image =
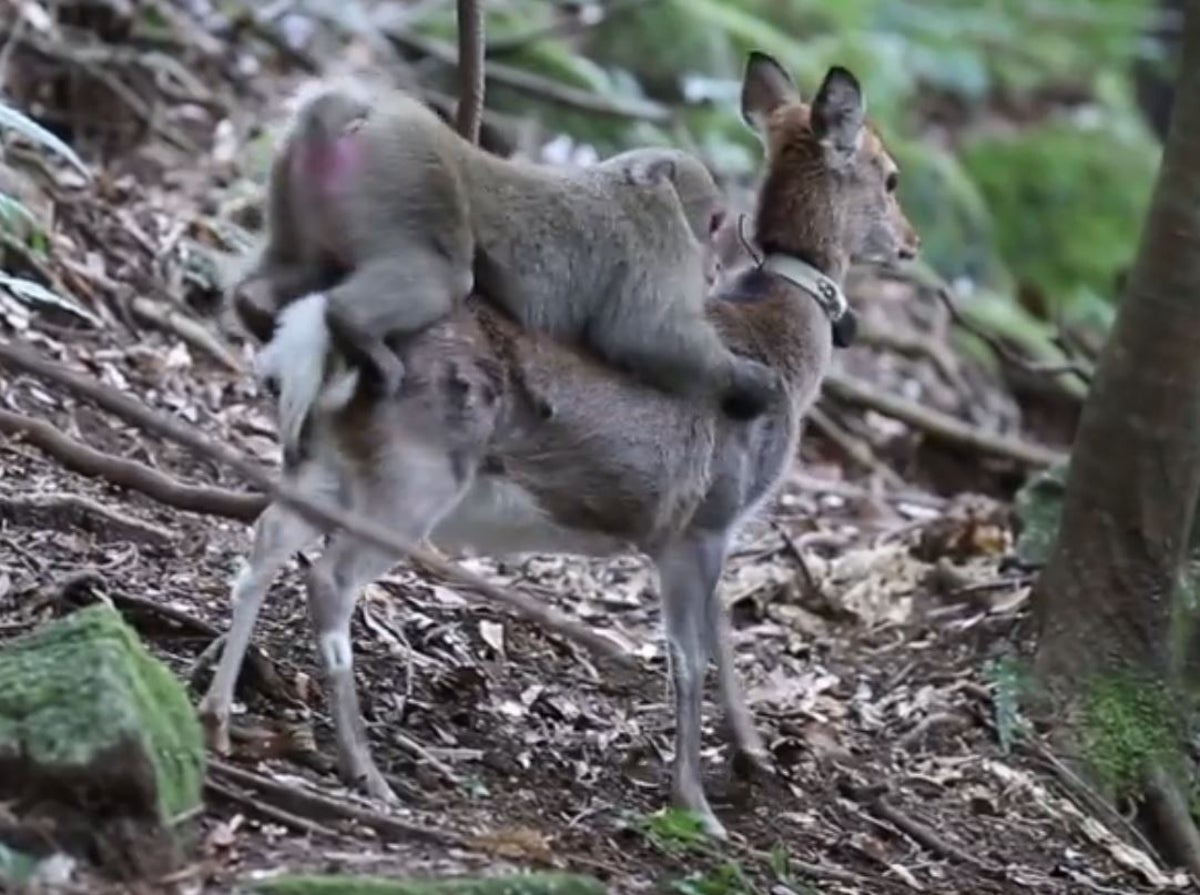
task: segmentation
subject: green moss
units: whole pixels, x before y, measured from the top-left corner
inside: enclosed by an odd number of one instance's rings
[[[1113,793],[1138,791],[1148,766],[1157,766],[1172,769],[1177,763],[1180,726],[1173,700],[1160,683],[1130,671],[1105,675],[1094,680],[1083,701],[1082,754],[1100,781]]]
[[[254,884],[257,891],[275,895],[604,895],[606,889],[601,883],[589,877],[568,874],[546,873],[532,873],[489,878],[431,881],[405,881],[374,877],[334,876],[282,876]]]
[[[1036,474],[1018,491],[1015,500],[1015,511],[1020,524],[1020,532],[1015,547],[1016,554],[1022,561],[1032,565],[1044,565],[1058,533],[1063,503],[1068,465],[1066,460],[1054,466]]]
[[[1091,297],[1112,295],[1115,275],[1129,264],[1135,252],[1158,161],[1158,147],[1144,134],[1117,136],[1105,128],[1086,129],[1066,122],[1053,122],[1010,136],[983,137],[970,144],[961,156],[966,171],[980,189],[990,209],[999,252],[1013,275],[1053,299],[1077,304]]]
[[[49,787],[84,778],[99,797],[107,796],[122,804],[156,814],[164,823],[199,806],[203,771],[202,734],[184,689],[166,668],[147,652],[134,633],[110,607],[87,608],[6,644],[0,654],[0,761],[14,761]]]

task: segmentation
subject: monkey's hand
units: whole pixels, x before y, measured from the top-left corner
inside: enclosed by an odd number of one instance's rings
[[[772,369],[758,362],[745,358],[738,358],[733,370],[730,384],[722,397],[721,407],[724,413],[733,419],[741,421],[750,420],[764,413],[781,391],[782,383],[777,373]]]

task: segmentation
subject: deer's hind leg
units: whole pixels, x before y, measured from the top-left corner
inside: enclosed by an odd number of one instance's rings
[[[340,770],[344,780],[380,800],[393,801],[397,799],[371,756],[354,680],[350,623],[360,590],[392,568],[401,557],[372,546],[350,534],[340,532],[333,536],[325,552],[310,570],[307,593],[309,614],[326,678],[337,745]],[[388,463],[374,465],[372,474],[353,482],[351,510],[357,515],[375,522],[411,544],[427,537],[435,524],[459,502],[468,483],[462,467],[449,452],[411,445],[394,446]]]
[[[281,504],[272,502],[254,524],[252,549],[233,581],[231,596],[232,619],[213,678],[198,710],[210,747],[221,755],[229,751],[229,720],[236,684],[259,612],[272,583],[289,559],[319,536],[320,530]],[[310,464],[289,477],[303,493],[324,500],[337,489],[335,479],[330,471],[316,464]]]

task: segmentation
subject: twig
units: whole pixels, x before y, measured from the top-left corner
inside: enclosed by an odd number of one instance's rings
[[[399,731],[391,731],[390,736],[395,743],[410,753],[419,760],[427,763],[445,778],[448,783],[458,786],[461,782],[461,777],[445,762],[435,756],[423,745]]]
[[[457,0],[458,58],[459,91],[458,104],[455,123],[458,132],[464,139],[473,144],[478,143],[485,94],[484,35],[485,22],[481,5],[483,0]]]
[[[812,573],[799,545],[787,530],[777,521],[773,521],[772,525],[781,537],[788,553],[796,561],[802,582],[804,594],[809,600],[819,603],[824,603],[825,599],[819,584]]]
[[[197,321],[188,317],[176,310],[142,297],[134,297],[129,306],[135,316],[166,331],[177,335],[189,345],[209,355],[233,373],[245,373],[244,366],[231,349],[227,346],[214,334]]]
[[[494,38],[487,44],[486,57],[492,58],[517,52],[531,45],[549,38],[573,35],[611,21],[616,18],[657,2],[659,0],[613,0],[603,6],[600,16],[590,21],[579,15],[529,30],[524,33],[505,38]]]
[[[815,427],[850,459],[870,472],[876,474],[890,486],[898,487],[906,485],[902,477],[884,463],[867,443],[850,432],[836,422],[818,406],[812,406],[808,413],[808,418]]]
[[[28,497],[0,497],[0,519],[6,519],[17,525],[57,530],[64,528],[76,528],[84,530],[106,541],[127,540],[164,547],[170,544],[173,539],[170,533],[109,508],[81,495],[63,493]]]
[[[230,802],[245,807],[257,814],[277,822],[298,832],[333,838],[344,838],[336,830],[308,818],[302,817],[260,800],[210,778],[204,781],[204,792]]]
[[[669,122],[672,114],[669,108],[657,102],[641,99],[610,99],[576,88],[560,84],[529,72],[497,62],[486,65],[486,80],[523,93],[532,97],[596,115],[661,123]],[[397,47],[428,57],[448,66],[456,65],[456,51],[444,42],[406,31],[388,29],[384,33]]]
[[[826,494],[850,500],[876,498],[893,503],[907,503],[932,509],[942,509],[948,501],[936,495],[918,491],[882,491],[877,494],[869,489],[850,482],[827,480],[808,475],[797,473],[790,478],[791,483],[803,491],[819,494]]]
[[[934,292],[948,311],[956,325],[985,342],[997,356],[1009,364],[1032,373],[1053,376],[1073,373],[1085,386],[1091,384],[1091,371],[1081,364],[1070,360],[1059,363],[1046,363],[1033,361],[1016,352],[1000,338],[969,320],[957,307],[949,286],[943,283],[934,284]]]
[[[497,586],[466,570],[402,539],[376,524],[336,508],[313,501],[288,482],[277,482],[258,464],[248,461],[238,453],[201,435],[191,427],[150,409],[100,382],[80,375],[57,363],[43,359],[27,349],[10,343],[0,343],[0,361],[9,366],[54,382],[137,425],[142,429],[173,441],[206,458],[227,465],[278,502],[321,528],[333,530],[340,529],[357,536],[376,547],[409,558],[421,567],[445,581],[481,598],[508,606],[549,630],[574,640],[627,667],[636,667],[636,660],[618,642],[517,590]]]
[[[207,761],[210,774],[215,773],[235,783],[288,802],[293,810],[302,810],[309,814],[337,817],[354,821],[370,828],[383,835],[404,839],[419,839],[453,847],[463,847],[468,843],[463,836],[452,831],[439,829],[427,823],[407,822],[382,813],[300,787],[287,784],[211,757]]]
[[[825,377],[823,389],[831,398],[873,410],[918,428],[930,437],[943,442],[994,456],[1010,459],[1028,466],[1041,467],[1051,466],[1066,458],[1064,454],[1050,448],[1002,435],[989,433],[949,415],[897,396],[881,392],[859,379],[832,372]]]
[[[933,337],[915,332],[899,332],[863,322],[860,326],[855,340],[867,346],[883,349],[907,356],[927,358],[949,386],[959,391],[966,391],[966,385],[957,367],[955,357],[944,343]]]
[[[843,780],[840,788],[848,795],[882,820],[891,824],[924,848],[940,856],[977,869],[989,877],[1004,879],[1003,870],[981,860],[961,847],[949,841],[927,825],[911,817],[890,803],[884,794],[875,788],[860,787]]]
[[[100,452],[64,434],[47,421],[0,410],[0,432],[22,436],[25,441],[50,454],[67,469],[91,477],[100,478],[114,485],[139,492],[159,502],[179,509],[249,522],[254,520],[266,506],[268,501],[264,495],[188,485],[138,462]]]

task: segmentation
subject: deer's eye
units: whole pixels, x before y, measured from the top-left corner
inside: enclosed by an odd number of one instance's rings
[[[896,172],[890,172],[887,176],[885,183],[885,188],[888,193],[894,193],[898,186],[898,175]]]

